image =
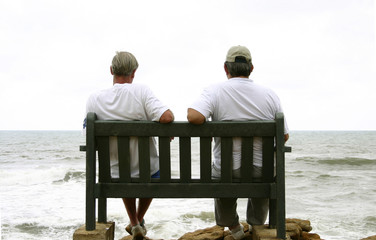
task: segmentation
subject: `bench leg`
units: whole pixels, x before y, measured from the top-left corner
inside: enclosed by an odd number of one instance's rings
[[[99,198],[98,201],[98,222],[101,223],[106,223],[107,221],[107,199],[105,198]]]
[[[95,230],[96,225],[95,218],[95,198],[92,196],[88,196],[87,194],[86,199],[86,230],[89,231]]]
[[[286,199],[282,198],[277,201],[277,237],[281,239],[285,239],[286,237],[286,226],[285,207],[285,200]]]
[[[276,214],[277,216],[276,207],[277,207],[276,203],[276,199],[269,199],[269,227],[272,228],[276,228]]]

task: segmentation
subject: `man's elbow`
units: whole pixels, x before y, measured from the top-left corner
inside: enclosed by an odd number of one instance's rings
[[[188,116],[187,115],[188,122],[193,124],[198,125],[203,124],[205,121],[202,119],[196,117]]]
[[[285,142],[287,142],[289,138],[289,134],[285,134],[284,136]]]
[[[189,123],[195,124],[198,125],[203,124],[205,122],[205,118],[202,114],[197,111],[193,109],[188,109],[187,119]]]
[[[171,110],[168,110],[164,112],[160,118],[159,122],[162,123],[169,123],[174,121],[174,116]]]

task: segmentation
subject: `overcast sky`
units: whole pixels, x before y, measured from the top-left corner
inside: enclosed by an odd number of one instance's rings
[[[156,95],[172,109],[176,116],[176,120],[186,120],[186,109],[204,88],[214,83],[227,80],[223,68],[226,52],[232,45],[244,45],[250,49],[255,67],[251,77],[255,82],[272,88],[280,98],[291,130],[376,130],[376,89],[375,8],[373,0],[212,0],[142,0],[138,1],[48,0],[0,0],[0,130],[80,130],[85,113],[86,100],[91,93],[100,89],[111,87],[110,63],[116,51],[129,51],[135,55],[140,65],[134,81],[149,85]]]

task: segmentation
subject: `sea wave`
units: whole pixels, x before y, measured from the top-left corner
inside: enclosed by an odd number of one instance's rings
[[[64,182],[75,181],[85,179],[86,173],[82,171],[69,171],[65,174],[64,178],[53,182],[56,183],[60,183]]]
[[[316,161],[320,164],[337,165],[346,165],[359,166],[372,165],[376,166],[376,159],[357,158],[346,157],[344,158],[335,158],[331,159],[331,158],[323,159]]]
[[[303,157],[299,157],[295,158],[296,163],[297,162],[303,162],[311,164],[316,164],[339,165],[350,165],[359,166],[368,165],[372,165],[376,166],[376,159],[363,158],[359,157],[330,157],[310,156],[305,156]]]
[[[181,216],[183,219],[191,219],[195,218],[199,219],[203,221],[213,221],[214,217],[214,213],[212,211],[210,212],[203,211],[198,214],[194,214],[190,213],[184,214]]]

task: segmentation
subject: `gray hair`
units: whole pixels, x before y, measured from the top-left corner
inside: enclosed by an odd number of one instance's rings
[[[233,77],[238,77],[242,76],[249,77],[250,74],[252,70],[252,63],[236,62],[228,62],[226,61],[225,63],[229,72],[229,74]]]
[[[135,70],[138,68],[138,63],[134,55],[128,52],[116,52],[116,54],[113,59],[112,62],[112,70],[114,75],[121,76],[130,76],[133,72]]]

